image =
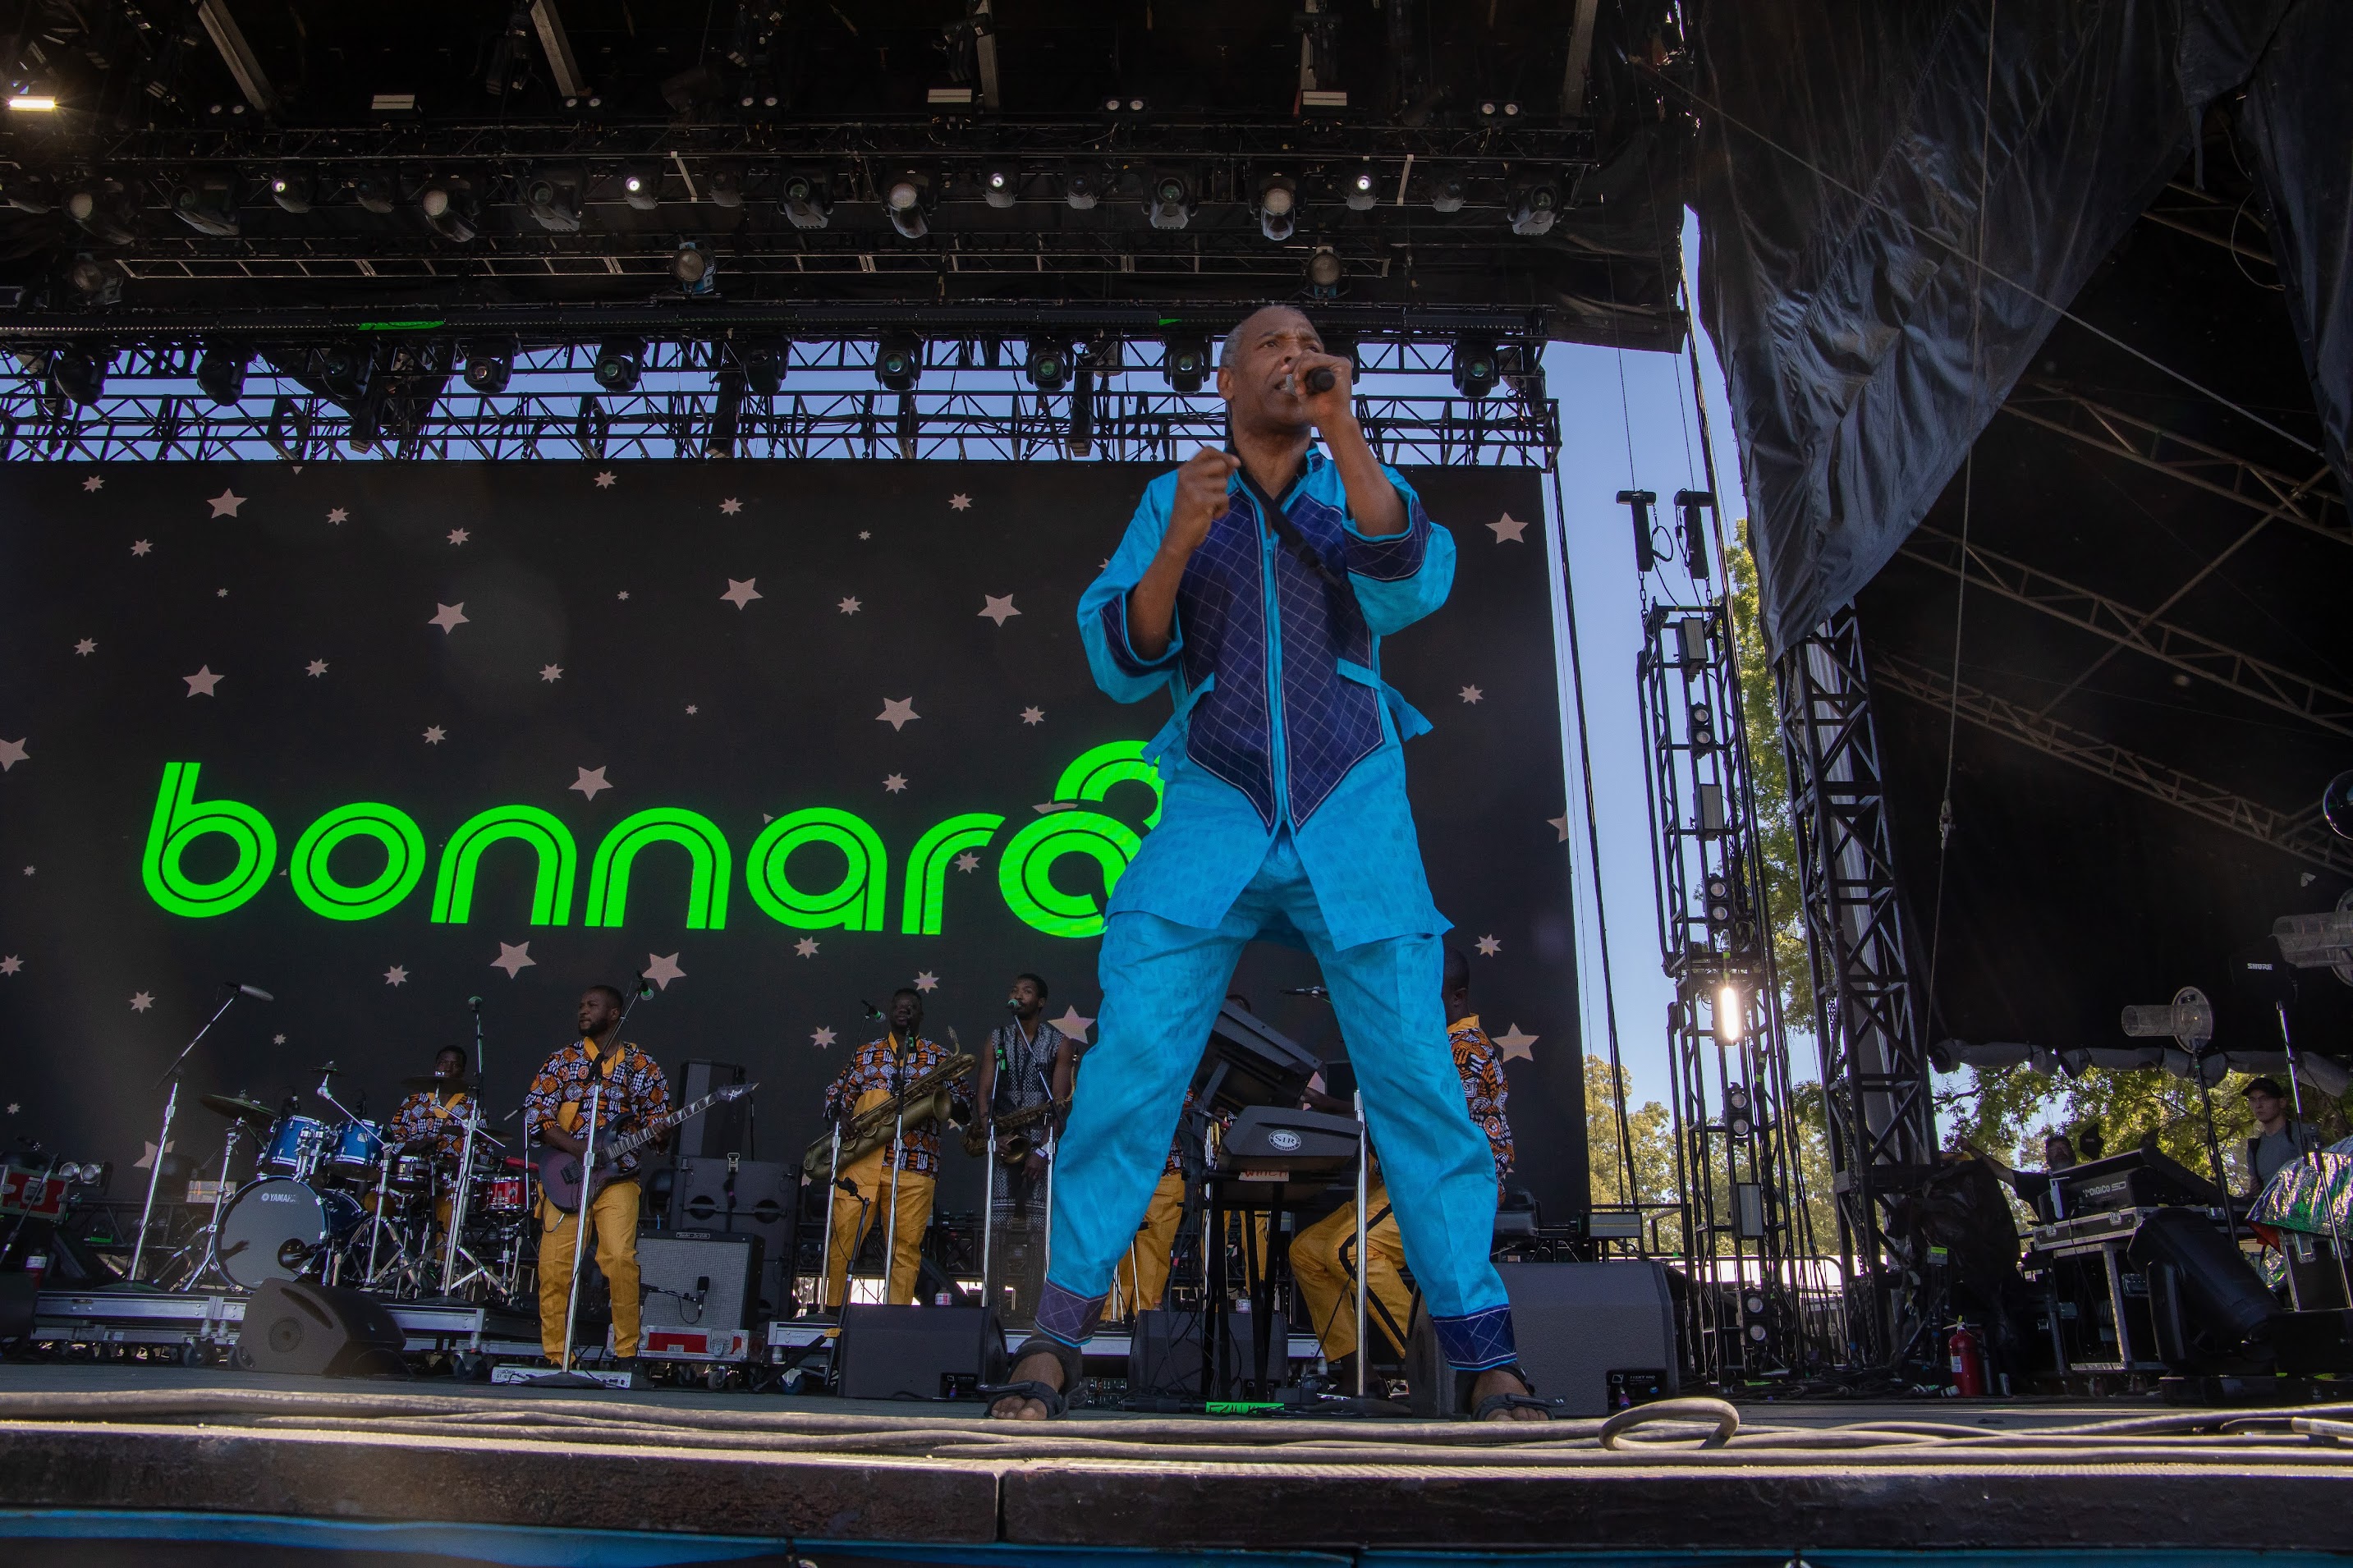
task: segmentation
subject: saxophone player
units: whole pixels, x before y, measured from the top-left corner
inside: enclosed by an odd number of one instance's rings
[[[942,1095],[907,1107],[903,1139],[885,1130],[881,1146],[848,1163],[839,1174],[849,1185],[834,1205],[827,1266],[826,1306],[837,1310],[846,1298],[847,1274],[871,1225],[880,1221],[890,1237],[887,1300],[895,1305],[911,1302],[940,1166],[939,1120]],[[950,1062],[951,1050],[922,1035],[923,1005],[917,992],[902,987],[892,997],[889,1030],[863,1047],[825,1092],[824,1115],[841,1121],[887,1103],[894,1095]],[[968,1116],[959,1086],[944,1091],[950,1119]]]

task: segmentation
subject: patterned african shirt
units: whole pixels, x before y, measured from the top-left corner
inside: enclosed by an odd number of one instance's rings
[[[1449,1034],[1454,1062],[1462,1080],[1471,1118],[1484,1131],[1490,1142],[1499,1185],[1514,1168],[1514,1142],[1505,1114],[1508,1089],[1503,1069],[1501,1051],[1482,1030],[1478,1015],[1471,1015],[1451,1025]]]
[[[917,1038],[904,1054],[894,1058],[892,1035],[862,1045],[824,1094],[823,1114],[828,1121],[855,1111],[859,1099],[871,1091],[893,1092],[943,1064],[953,1053],[948,1047],[928,1038]],[[913,1173],[936,1173],[940,1167],[939,1132],[935,1123],[925,1123],[907,1130],[903,1171]],[[956,1111],[962,1113],[969,1085],[961,1081],[951,1092]],[[897,1158],[896,1152],[886,1139],[882,1153],[886,1170]]]
[[[994,1114],[1002,1115],[1036,1106],[1049,1099],[1056,1058],[1067,1037],[1051,1023],[1040,1020],[1033,1035],[1025,1037],[1017,1020],[993,1029],[988,1038],[988,1049],[997,1066],[993,1086]]]
[[[399,1103],[387,1132],[387,1141],[410,1152],[429,1152],[435,1159],[453,1163],[460,1156],[464,1138],[463,1118],[470,1113],[470,1099],[463,1090],[453,1094],[445,1101],[438,1090],[421,1090],[411,1094]]]
[[[523,1104],[523,1121],[530,1132],[543,1133],[551,1129],[580,1133],[587,1111],[596,1052],[586,1041],[576,1041],[554,1052],[538,1071]],[[598,1139],[640,1130],[670,1110],[670,1089],[661,1069],[635,1043],[625,1044],[617,1058],[604,1068]],[[617,1163],[623,1173],[635,1173],[639,1164],[633,1153]],[[574,1108],[570,1118],[563,1115],[566,1105]]]

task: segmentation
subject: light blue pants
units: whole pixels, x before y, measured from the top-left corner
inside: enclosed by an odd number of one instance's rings
[[[1260,933],[1297,931],[1320,966],[1353,1062],[1412,1271],[1450,1363],[1466,1370],[1508,1364],[1514,1360],[1507,1294],[1490,1258],[1497,1186],[1489,1142],[1471,1120],[1447,1037],[1441,995],[1442,947],[1435,935],[1395,937],[1335,950],[1289,835],[1282,834],[1219,927],[1203,930],[1134,910],[1110,916],[1101,948],[1099,1043],[1088,1051],[1058,1155],[1050,1279],[1038,1309],[1039,1330],[1070,1345],[1092,1333],[1117,1265],[1126,1253],[1161,1173],[1189,1085],[1242,949]]]

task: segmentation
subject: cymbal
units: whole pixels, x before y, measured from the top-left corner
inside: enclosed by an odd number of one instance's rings
[[[259,1128],[267,1128],[277,1120],[275,1112],[269,1108],[241,1097],[214,1094],[201,1096],[201,1102],[205,1108],[223,1116],[245,1121]]]
[[[471,1087],[463,1078],[454,1079],[446,1079],[435,1074],[410,1075],[399,1080],[404,1088],[421,1090],[451,1088],[466,1090]]]

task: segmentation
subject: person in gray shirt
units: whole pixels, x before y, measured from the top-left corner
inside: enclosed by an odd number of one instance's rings
[[[2260,1193],[2280,1169],[2321,1145],[2312,1127],[2290,1114],[2288,1093],[2276,1079],[2259,1076],[2249,1082],[2243,1093],[2257,1125],[2257,1135],[2246,1141],[2246,1162],[2253,1175],[2253,1192]]]

